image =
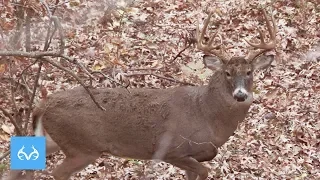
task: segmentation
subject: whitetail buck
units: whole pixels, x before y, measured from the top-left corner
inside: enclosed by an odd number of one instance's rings
[[[52,174],[56,180],[67,180],[74,173],[82,169],[100,157],[102,153],[108,153],[114,156],[145,160],[159,159],[185,170],[187,179],[192,180],[205,180],[208,175],[208,169],[200,163],[212,160],[218,152],[217,148],[224,144],[237,128],[238,124],[244,120],[252,101],[253,71],[259,68],[265,68],[270,65],[274,56],[260,55],[275,48],[276,44],[276,26],[273,16],[270,23],[264,10],[263,12],[271,39],[267,43],[263,33],[259,30],[261,43],[255,44],[247,41],[250,45],[259,49],[245,57],[241,56],[228,58],[213,45],[215,35],[211,36],[208,42],[204,42],[205,33],[211,18],[211,13],[206,20],[203,29],[199,33],[199,23],[197,30],[198,49],[215,56],[204,56],[204,65],[214,71],[208,85],[196,87],[180,87],[164,89],[130,89],[130,92],[121,88],[110,89],[106,88],[92,90],[93,94],[107,111],[102,111],[94,104],[85,90],[81,87],[53,94],[39,104],[33,114],[35,135],[47,137],[47,155],[62,149],[66,157],[61,165],[56,168]],[[17,179],[17,172],[12,172],[9,179]]]

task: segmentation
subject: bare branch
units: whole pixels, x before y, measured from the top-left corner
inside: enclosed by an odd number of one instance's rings
[[[23,75],[28,69],[39,61],[40,60],[37,60],[35,61],[30,64],[25,68],[24,68],[18,76],[19,77],[20,77],[18,80],[19,83],[20,79],[23,79]]]
[[[90,72],[89,72],[87,68],[86,68],[80,63],[75,59],[69,57],[64,55],[61,55],[59,56],[70,62],[71,63],[72,63],[80,67],[90,78],[94,79],[94,78]]]
[[[23,135],[23,134],[18,124],[17,123],[10,114],[9,112],[4,109],[5,108],[0,107],[0,109],[6,117],[8,117],[10,121],[14,126],[17,134],[19,137],[19,135]]]
[[[10,38],[9,43],[11,47],[10,49],[12,49],[12,47],[15,51],[17,48],[18,43],[21,37],[21,35],[23,31],[24,14],[24,7],[22,5],[23,1],[21,1],[19,5],[21,5],[22,6],[17,6],[17,10],[15,11],[15,15],[17,18],[17,24],[16,29],[14,35]]]
[[[16,85],[15,86],[16,90],[18,86],[22,86],[26,90],[28,94],[31,94],[32,92],[28,86],[26,85],[28,84],[25,84],[14,79],[9,77],[1,77],[0,80],[6,80],[10,82],[11,81],[13,81]]]
[[[10,150],[9,150],[4,153],[3,154],[0,158],[0,162],[2,160],[9,155],[10,155]]]
[[[21,57],[38,58],[47,56],[60,57],[61,57],[60,53],[56,51],[48,51],[44,52],[40,51],[29,52],[19,51],[0,51],[0,56],[16,56]]]
[[[182,53],[193,44],[189,44],[186,46],[181,50],[179,52],[170,62],[171,63],[175,61],[179,56],[181,56]]]
[[[89,90],[79,77],[73,73],[73,72],[50,60],[45,58],[44,57],[49,56],[57,57],[61,57],[66,59],[72,61],[71,58],[70,58],[55,51],[37,52],[33,52],[15,51],[0,51],[0,56],[18,56],[22,57],[39,58],[43,57],[40,59],[43,60],[56,67],[62,70],[70,75],[76,79],[86,90],[87,91],[94,102],[100,109],[105,110],[100,104],[98,104],[91,92]],[[88,74],[90,74],[88,71],[84,71]],[[92,77],[91,75],[89,76]]]
[[[35,98],[36,92],[37,89],[39,85],[39,81],[41,72],[41,67],[42,69],[43,62],[41,62],[40,61],[39,66],[36,76],[34,83],[34,86],[32,92],[31,98],[29,102],[29,106],[28,110],[27,115],[26,114],[27,119],[25,123],[23,129],[24,127],[23,131],[26,132],[27,132],[29,123],[29,119],[32,111],[32,106]]]
[[[61,24],[58,18],[59,17],[53,16],[52,15],[51,20],[54,22],[55,28],[59,30],[60,47],[59,50],[60,48],[60,54],[63,54],[64,52],[65,45],[63,31]]]
[[[50,37],[52,36],[50,36],[52,27],[51,26],[51,19],[48,25],[47,32],[45,40],[45,42],[43,50],[46,51],[47,51],[50,45],[51,41]]]
[[[47,62],[52,65],[62,70],[70,75],[74,78],[83,86],[90,96],[93,101],[101,110],[105,111],[106,109],[99,104],[88,88],[80,78],[70,70],[65,68],[59,64],[56,63],[46,58],[42,58],[41,60]]]
[[[40,2],[45,8],[47,12],[49,17],[52,17],[52,14],[48,5],[46,1],[42,0],[40,0]]]
[[[31,22],[31,18],[30,15],[29,10],[27,10],[26,23],[25,33],[26,35],[25,48],[27,52],[30,52],[31,48],[31,31],[30,33],[31,26],[30,28],[31,24],[30,26]]]
[[[151,68],[147,67],[145,68],[141,67],[143,68],[131,68],[126,70],[129,71],[146,71],[150,70],[155,71],[159,71],[163,68]]]
[[[19,116],[19,112],[15,99],[15,93],[14,84],[12,70],[11,65],[11,61],[9,64],[9,72],[11,80],[10,83],[11,87],[10,88],[11,96],[10,94],[11,101],[13,108],[14,113],[16,118],[14,121],[16,123],[17,127],[21,127],[18,125],[22,125],[20,124],[18,124],[17,121],[17,119],[19,123],[23,122],[22,121],[21,117]],[[21,135],[22,135],[20,129],[19,130]]]

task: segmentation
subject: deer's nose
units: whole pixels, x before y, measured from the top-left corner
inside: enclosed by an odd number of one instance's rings
[[[246,100],[248,96],[248,95],[247,91],[241,88],[240,89],[236,89],[233,94],[234,99],[238,101],[238,102],[242,102]]]

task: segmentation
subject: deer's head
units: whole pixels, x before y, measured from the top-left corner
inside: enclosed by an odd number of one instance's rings
[[[217,33],[210,37],[209,41],[204,44],[204,36],[210,20],[212,14],[209,15],[204,24],[204,26],[201,32],[199,32],[199,24],[197,30],[197,38],[198,42],[197,47],[200,51],[201,50],[210,55],[205,55],[203,59],[205,66],[210,69],[214,71],[221,71],[226,83],[227,88],[234,99],[239,102],[243,102],[252,96],[253,76],[253,72],[258,69],[263,69],[268,67],[272,62],[275,56],[271,55],[267,56],[262,54],[275,48],[276,44],[276,27],[275,22],[273,16],[271,19],[273,25],[271,27],[270,21],[268,21],[266,13],[264,9],[263,12],[267,25],[268,30],[270,34],[270,42],[265,42],[265,37],[264,33],[260,29],[259,32],[261,41],[259,44],[255,44],[246,40],[247,43],[253,47],[259,49],[259,50],[252,52],[247,56],[234,56],[229,58],[221,48],[218,51],[217,48],[221,47],[222,42],[218,46],[213,46],[214,39]]]

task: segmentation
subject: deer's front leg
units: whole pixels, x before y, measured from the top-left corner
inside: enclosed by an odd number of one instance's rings
[[[209,161],[211,160],[217,155],[218,151],[217,147],[214,144],[210,142],[197,142],[190,140],[189,142],[184,144],[183,147],[183,148],[185,151],[179,153],[186,153],[188,157],[194,159],[194,161],[195,161],[203,167],[205,168],[204,166],[200,164],[200,162]],[[181,168],[186,170],[186,174],[187,180],[198,180],[202,180],[203,177],[201,177],[201,170],[197,172],[198,171],[189,170],[191,169],[189,166],[189,169],[183,168],[181,166]],[[196,167],[195,166],[194,164],[192,168]],[[199,165],[197,166],[199,170]],[[176,165],[176,166],[180,167],[177,165]],[[199,173],[200,171],[200,175]]]
[[[170,163],[171,164],[187,171],[188,180],[196,180],[197,177],[199,178],[197,180],[205,180],[208,176],[208,169],[195,159],[191,157],[182,157],[182,158],[166,160],[166,162]]]
[[[195,179],[199,176],[197,174],[191,171],[185,171],[186,177],[187,180],[197,180]]]
[[[216,148],[216,147],[209,146],[207,149],[192,156],[195,159],[199,162],[209,161],[211,160],[216,156],[218,152]],[[186,169],[186,172],[185,172],[187,180],[196,180],[198,176],[197,174],[191,171],[187,171]]]

